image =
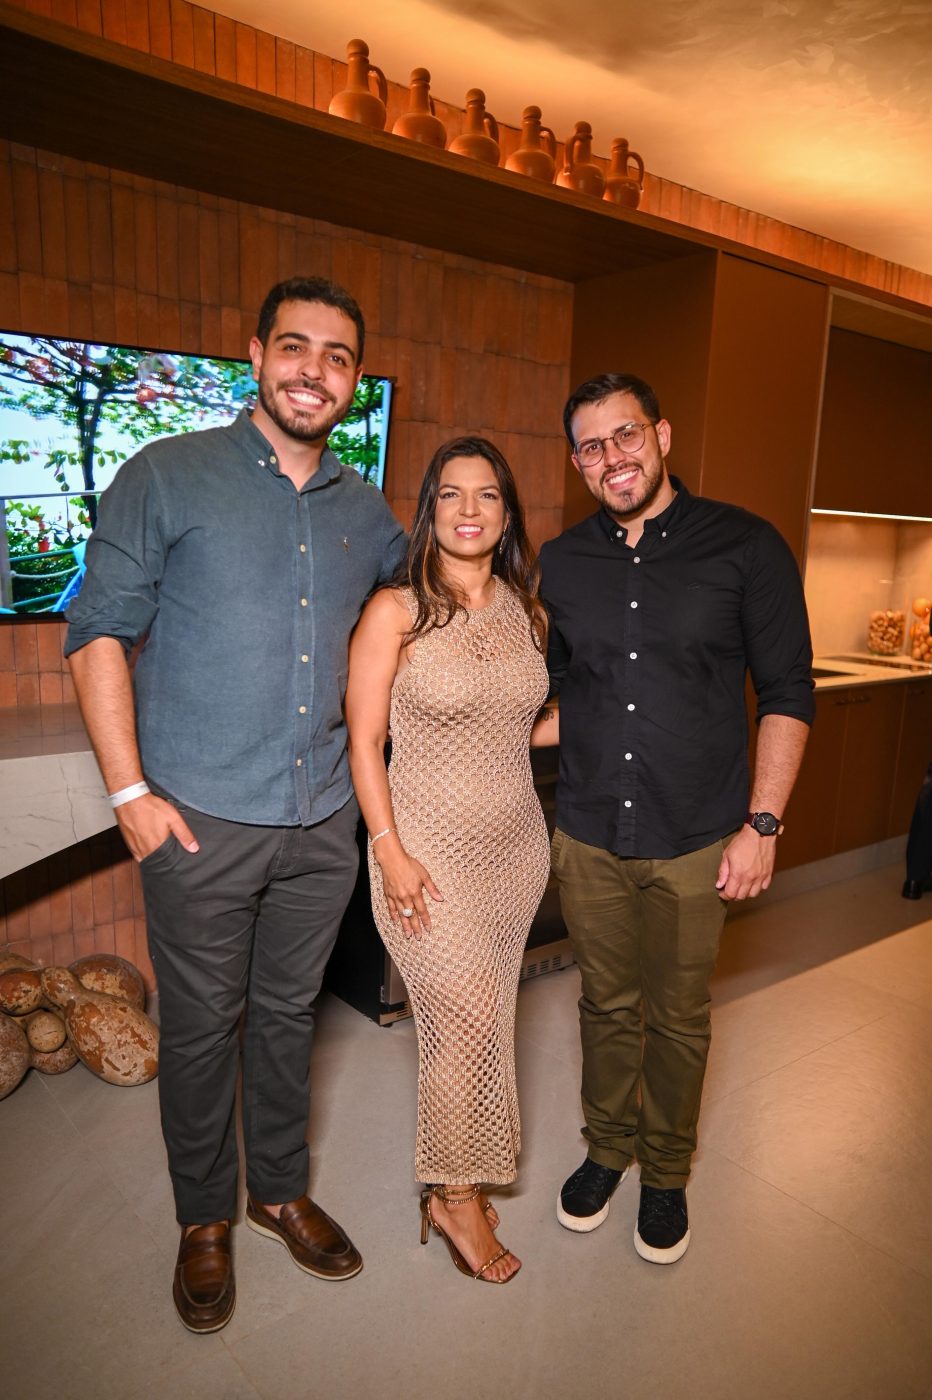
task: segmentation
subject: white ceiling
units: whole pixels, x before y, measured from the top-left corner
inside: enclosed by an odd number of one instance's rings
[[[389,79],[405,83],[412,66],[429,67],[434,95],[462,107],[467,87],[483,87],[489,109],[503,122],[518,125],[523,106],[535,102],[561,139],[579,118],[592,122],[596,153],[608,155],[613,136],[626,135],[651,172],[902,264],[932,273],[932,0],[594,0],[362,0],[343,0],[327,8],[299,0],[208,0],[215,10],[341,59],[348,39],[361,36]]]

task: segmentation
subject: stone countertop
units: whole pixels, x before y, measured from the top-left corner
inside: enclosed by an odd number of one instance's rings
[[[81,722],[76,704],[0,710],[0,878],[116,824],[89,740]]]
[[[884,684],[932,678],[932,667],[916,662],[903,655],[883,657],[864,652],[816,656],[813,663],[813,674],[816,691],[854,686]]]

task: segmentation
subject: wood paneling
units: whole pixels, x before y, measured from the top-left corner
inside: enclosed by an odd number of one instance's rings
[[[215,71],[231,77],[229,31],[220,17],[183,3],[152,5],[150,56],[139,53],[136,39],[99,39],[99,18],[67,27],[27,13],[28,3],[0,3],[4,40],[2,131],[9,135],[161,178],[370,229],[575,280],[680,254],[677,224],[691,229],[690,242],[734,250],[740,242],[776,266],[810,266],[816,277],[853,290],[870,285],[883,300],[932,305],[932,278],[649,175],[640,211],[628,211],[540,185],[390,136],[324,117],[333,92],[345,84],[345,64],[298,48],[294,66],[270,34],[235,23],[235,85],[214,80],[205,54],[210,27],[205,20],[199,57],[191,16],[198,13],[212,21]],[[455,136],[463,113],[440,103],[437,110]],[[393,82],[388,109],[397,111],[405,88]],[[159,111],[159,122],[140,126],[138,110]],[[42,74],[43,103],[32,101],[37,72]],[[236,161],[217,158],[233,145]],[[87,90],[95,93],[93,105],[82,101]],[[295,104],[312,100],[316,113]]]
[[[607,372],[633,373],[650,383],[673,430],[669,468],[684,479],[689,489],[699,490],[706,406],[708,362],[716,284],[716,254],[704,251],[687,258],[634,272],[621,272],[575,284],[571,360],[571,390],[590,377]],[[563,522],[568,526],[592,512],[593,499],[569,459],[567,447]]]
[[[825,286],[727,255],[721,255],[717,272],[709,364],[700,486],[703,495],[742,505],[774,523],[799,559],[803,559],[820,410],[820,390],[830,302]]]

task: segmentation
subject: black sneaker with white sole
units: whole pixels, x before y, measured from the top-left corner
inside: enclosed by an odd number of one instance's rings
[[[583,1233],[594,1230],[607,1218],[612,1194],[627,1174],[628,1168],[621,1170],[605,1167],[588,1158],[564,1183],[557,1201],[557,1217],[562,1226],[570,1230]]]
[[[685,1188],[659,1189],[642,1183],[640,1190],[640,1204],[634,1238],[635,1248],[641,1257],[653,1263],[666,1264],[675,1262],[685,1254],[690,1240]]]

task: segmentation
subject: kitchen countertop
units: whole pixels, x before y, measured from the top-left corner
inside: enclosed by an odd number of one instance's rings
[[[0,710],[0,878],[116,824],[77,704]],[[813,664],[816,691],[861,686],[908,682],[932,677],[932,667],[915,663],[905,656],[881,658],[866,652],[817,656]]]
[[[115,825],[115,819],[76,704],[0,710],[0,878]]]
[[[912,661],[909,657],[902,655],[887,657],[875,656],[868,652],[852,653],[816,656],[813,663],[813,674],[816,690],[911,681],[932,678],[932,667]]]

